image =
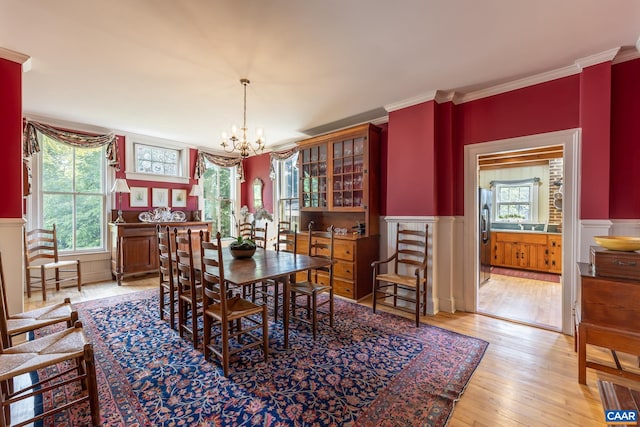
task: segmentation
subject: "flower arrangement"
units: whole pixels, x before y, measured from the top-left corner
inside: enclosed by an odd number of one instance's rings
[[[259,208],[258,208],[254,214],[254,219],[257,220],[263,220],[273,221],[273,216],[263,207]]]

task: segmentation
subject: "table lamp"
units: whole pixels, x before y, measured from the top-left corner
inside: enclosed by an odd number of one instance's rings
[[[110,193],[118,193],[118,218],[113,222],[118,223],[124,223],[125,221],[122,216],[122,193],[130,193],[131,191],[125,179],[117,178],[115,181]]]
[[[197,203],[197,207],[193,215],[193,220],[196,221],[201,221],[200,215],[199,204],[199,197],[203,195],[202,187],[198,184],[194,184],[192,187],[189,195],[192,196],[198,197]]]

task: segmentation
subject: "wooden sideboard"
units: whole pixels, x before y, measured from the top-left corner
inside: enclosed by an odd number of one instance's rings
[[[156,230],[157,223],[150,223],[128,222],[126,223],[109,223],[111,239],[111,266],[112,274],[120,286],[124,276],[158,272],[158,250]],[[180,222],[178,223],[158,223],[163,227],[169,226],[172,230],[177,228],[179,232],[191,229],[193,242],[199,244],[199,230],[211,231],[211,222]]]
[[[640,316],[640,282],[627,279],[616,279],[594,275],[591,265],[587,263],[578,263],[579,272],[581,277],[581,291],[580,306],[577,318],[578,376],[579,384],[586,384],[586,368],[591,368],[636,381],[640,380],[640,375],[624,369],[619,365],[615,367],[587,360],[586,348],[588,344],[610,349],[614,354],[618,351],[633,355],[640,355],[640,324],[638,320]]]

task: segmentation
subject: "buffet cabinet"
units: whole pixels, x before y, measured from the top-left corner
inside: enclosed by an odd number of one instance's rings
[[[118,284],[121,285],[122,278],[126,276],[149,273],[157,273],[159,265],[158,254],[157,233],[156,229],[157,225],[164,227],[169,226],[172,231],[176,229],[180,232],[187,232],[188,228],[192,230],[192,243],[194,248],[200,246],[199,230],[211,231],[211,222],[180,222],[178,223],[109,223],[111,242],[111,271]]]
[[[371,263],[378,259],[378,237],[334,236],[334,258],[335,262],[333,266],[334,277],[333,282],[334,294],[351,299],[358,300],[366,296],[372,292],[372,274]],[[297,253],[307,254],[309,246],[309,233],[300,233],[297,237]],[[318,282],[325,285],[329,284],[328,274],[324,272],[318,272]],[[311,236],[313,240],[328,244],[328,238]],[[306,271],[298,275],[298,280],[306,280]],[[320,254],[328,256],[328,249],[325,254],[319,250]]]
[[[371,293],[372,286],[371,263],[379,258],[379,237],[380,195],[379,173],[380,167],[380,128],[372,124],[363,124],[298,142],[299,153],[298,157],[300,176],[299,192],[300,196],[300,233],[298,237],[298,253],[308,253],[308,228],[323,231],[333,226],[336,231],[334,243],[334,290],[337,295],[357,300]],[[319,273],[319,281],[329,279]]]
[[[555,273],[562,273],[562,236],[557,234],[535,233],[500,232],[492,231],[491,237],[492,259],[491,266],[497,266]]]
[[[617,362],[615,352],[618,351],[633,355],[640,355],[640,325],[637,320],[640,316],[640,282],[636,280],[619,278],[601,277],[596,274],[591,264],[583,263],[578,263],[578,268],[580,275],[580,306],[576,313],[577,332],[578,368],[578,379],[580,384],[586,384],[586,368],[590,368],[636,381],[640,381],[640,375],[637,371],[625,370],[618,362],[614,366],[593,361],[587,360],[587,344],[598,346],[611,350],[615,362]]]

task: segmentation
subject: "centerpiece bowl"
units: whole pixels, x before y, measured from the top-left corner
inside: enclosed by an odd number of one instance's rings
[[[640,250],[640,237],[609,236],[594,236],[595,242],[600,246],[605,248],[609,250],[618,251],[635,251]]]
[[[243,239],[242,237],[238,237],[238,239],[232,242],[229,247],[230,252],[233,257],[237,259],[250,258],[253,256],[256,250],[256,245],[254,241],[249,239]]]

